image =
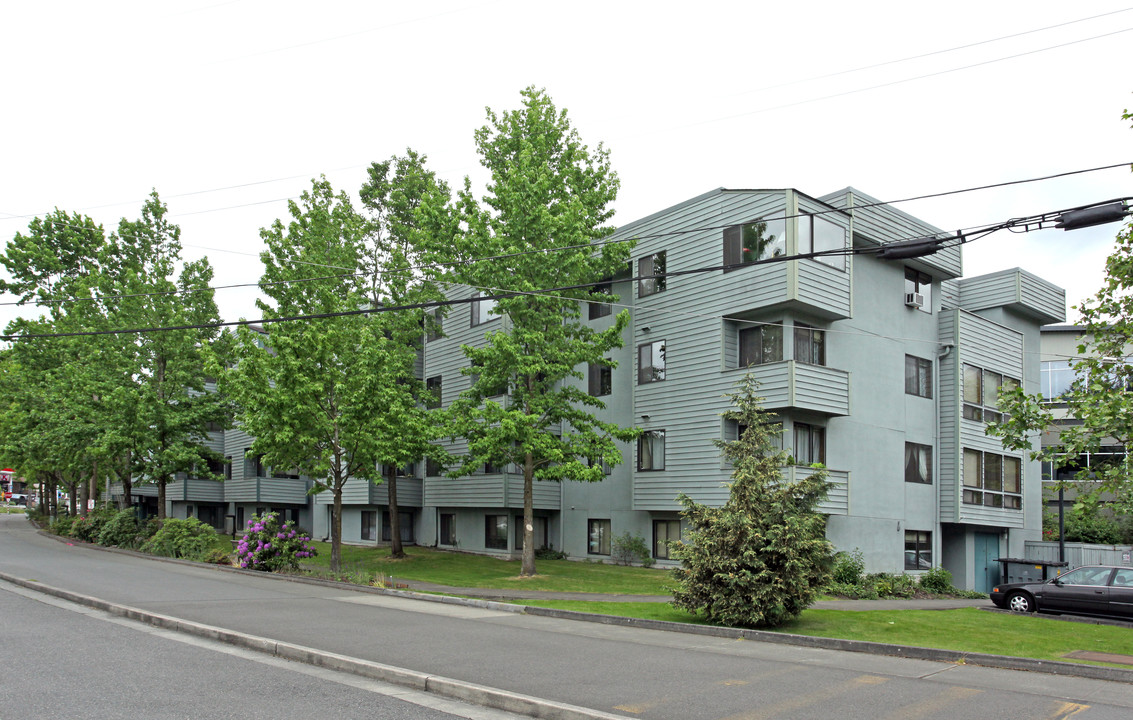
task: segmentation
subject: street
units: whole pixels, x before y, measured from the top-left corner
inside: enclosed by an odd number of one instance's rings
[[[0,572],[152,612],[625,717],[686,719],[840,717],[848,720],[886,718],[1128,718],[1133,710],[1133,687],[1113,682],[640,629],[533,616],[487,608],[442,604],[158,561],[67,544],[37,534],[22,516],[0,516]],[[376,696],[337,682],[321,682],[287,669],[282,679],[257,679],[267,666],[102,622],[93,632],[87,620],[72,613],[43,607],[11,584],[0,582],[3,642],[0,661],[15,673],[29,671],[14,700],[32,696],[46,705],[8,705],[16,691],[0,683],[0,718],[39,717],[55,703],[122,694],[122,702],[187,703],[192,715],[258,717],[235,709],[264,699],[278,717],[305,717],[332,710],[326,695],[341,696],[347,718],[356,692],[379,713]],[[60,709],[45,714],[81,717],[134,717],[127,709],[104,715]],[[45,669],[64,663],[69,652],[76,656],[76,665],[53,679]],[[80,676],[92,686],[54,692],[55,686]],[[197,654],[208,655],[165,672],[165,661]],[[98,640],[75,648],[67,638],[93,634]],[[215,696],[219,712],[206,712],[201,702]]]

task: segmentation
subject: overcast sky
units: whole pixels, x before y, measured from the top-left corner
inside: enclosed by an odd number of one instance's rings
[[[368,164],[413,147],[455,188],[468,176],[483,190],[472,131],[485,122],[485,108],[516,109],[525,85],[544,87],[590,145],[605,142],[622,182],[615,222],[624,224],[714,188],[796,188],[815,197],[849,185],[885,201],[1127,163],[1119,168],[897,205],[944,230],[954,230],[1132,195],[1133,132],[1120,114],[1132,107],[1129,50],[1133,41],[1133,10],[1123,2],[795,2],[533,2],[520,0],[429,2],[235,0],[55,2],[4,2],[0,14],[0,57],[5,89],[0,119],[0,239],[8,240],[34,216],[56,208],[84,212],[112,230],[121,216],[135,217],[150,189],[156,188],[181,226],[185,258],[210,257],[218,286],[257,282],[261,271],[259,229],[286,215],[286,203],[324,173],[336,188],[356,193]],[[1019,265],[1068,289],[1069,305],[1098,289],[1118,224],[1080,231],[1002,232],[966,245],[964,273],[971,276]],[[224,319],[257,318],[254,289],[217,291]],[[14,308],[3,306],[0,323],[14,316]]]

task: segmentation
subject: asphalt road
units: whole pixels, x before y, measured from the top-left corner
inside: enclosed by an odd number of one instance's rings
[[[578,622],[483,608],[441,604],[168,563],[63,544],[36,534],[21,517],[0,516],[0,572],[163,614],[405,668],[628,717],[684,720],[837,717],[841,720],[892,718],[1069,718],[1095,720],[1133,717],[1133,686],[1122,683],[980,667]]]

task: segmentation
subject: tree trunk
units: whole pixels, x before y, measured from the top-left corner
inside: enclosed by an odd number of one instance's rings
[[[532,454],[528,452],[525,456],[524,469],[524,498],[523,521],[523,544],[520,577],[530,577],[536,575],[534,548],[533,521],[533,477],[534,463]]]
[[[336,574],[341,572],[341,521],[342,499],[342,483],[337,478],[332,489],[333,496],[331,526],[331,571]]]
[[[391,464],[387,472],[388,508],[390,519],[391,540],[390,553],[390,558],[404,558],[405,556],[400,536],[401,532],[397,496],[396,476],[398,469]]]
[[[130,452],[126,452],[124,473],[122,477],[123,492],[122,497],[123,508],[129,508],[133,506],[132,497],[132,482],[130,468],[131,460]]]
[[[167,478],[163,476],[157,479],[158,493],[158,520],[163,523],[167,516],[166,511],[166,492]]]
[[[78,516],[77,498],[79,486],[79,482],[66,483],[60,475],[60,480],[62,481],[68,492],[68,507],[69,513],[73,516]]]

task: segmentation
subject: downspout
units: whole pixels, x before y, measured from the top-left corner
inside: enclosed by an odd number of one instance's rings
[[[937,354],[937,360],[934,364],[933,373],[934,391],[934,410],[937,421],[937,428],[936,447],[939,448],[942,436],[942,430],[940,426],[941,418],[941,394],[940,371],[943,361],[948,358],[955,346],[954,343],[944,343]],[[934,476],[939,479],[934,495],[934,513],[936,520],[936,525],[939,529],[943,521],[939,514],[940,496],[940,453],[936,452],[933,460],[934,466],[933,470]],[[942,532],[938,532],[933,544],[939,544],[940,548],[933,547],[933,551],[938,559],[938,566],[943,567],[942,547],[943,543]]]

